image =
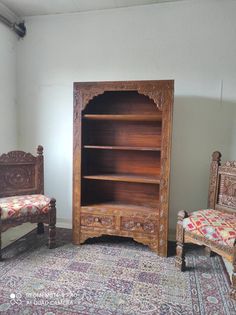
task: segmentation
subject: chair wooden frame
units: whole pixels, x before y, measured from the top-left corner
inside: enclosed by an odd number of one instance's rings
[[[15,196],[37,194],[44,194],[44,167],[43,148],[40,144],[37,149],[37,156],[33,156],[31,153],[27,153],[23,151],[11,151],[0,156],[0,198]],[[56,201],[54,198],[50,198],[49,211],[46,213],[34,214],[4,219],[1,218],[2,209],[0,207],[0,260],[1,258],[1,233],[12,227],[26,223],[24,222],[38,223],[37,231],[38,235],[44,233],[44,223],[49,224],[49,233],[48,244],[49,248],[55,247],[56,227],[56,209],[55,205]]]
[[[210,179],[208,197],[208,209],[213,209],[221,211],[222,214],[226,212],[236,214],[236,161],[228,161],[221,165],[221,153],[217,151],[212,154],[212,160],[210,170]],[[230,294],[231,298],[236,299],[236,238],[232,247],[220,245],[219,243],[207,239],[203,236],[197,236],[183,228],[183,220],[189,216],[186,211],[183,210],[178,213],[178,218],[176,232],[176,238],[177,242],[176,251],[176,257],[175,264],[181,271],[185,271],[185,252],[184,243],[192,243],[200,245],[205,245],[209,253],[216,253],[228,260],[233,266],[233,270],[231,288]]]

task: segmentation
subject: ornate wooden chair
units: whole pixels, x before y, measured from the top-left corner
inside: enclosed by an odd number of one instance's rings
[[[208,199],[208,209],[195,211],[189,214],[183,210],[178,213],[177,232],[176,236],[177,244],[176,253],[177,251],[176,261],[176,265],[182,272],[185,268],[185,252],[184,243],[192,243],[200,245],[205,245],[209,253],[217,253],[233,264],[233,270],[230,296],[234,299],[236,299],[236,161],[230,162],[228,161],[221,166],[220,162],[221,156],[221,152],[213,152],[210,172],[210,179]]]
[[[19,225],[26,222],[38,223],[37,231],[38,235],[44,233],[44,223],[49,224],[49,235],[48,244],[49,248],[53,248],[55,246],[56,224],[56,209],[55,205],[56,201],[54,198],[49,198],[43,194],[44,190],[44,180],[43,151],[43,147],[38,145],[37,152],[37,156],[21,151],[13,151],[0,155],[0,260],[1,258],[1,233],[7,230],[8,228]]]

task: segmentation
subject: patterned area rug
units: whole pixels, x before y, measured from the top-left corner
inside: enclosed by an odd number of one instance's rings
[[[183,273],[177,271],[174,265],[174,257],[160,258],[146,247],[128,239],[107,237],[95,239],[81,246],[72,246],[71,241],[71,231],[66,229],[58,229],[58,245],[56,249],[49,250],[45,245],[47,235],[39,236],[33,231],[8,247],[3,251],[4,261],[0,262],[0,314],[45,314],[49,315],[58,314],[117,315],[159,315],[183,315],[200,314],[213,315],[236,314],[236,303],[232,302],[228,296],[229,286],[228,277],[221,259],[217,256],[211,258],[201,255],[195,249],[189,252],[187,259],[189,270]]]

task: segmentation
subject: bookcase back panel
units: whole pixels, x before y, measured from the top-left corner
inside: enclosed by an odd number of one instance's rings
[[[89,149],[84,151],[83,158],[83,175],[102,174],[129,174],[151,176],[160,176],[160,152],[147,151],[143,151],[139,152],[126,150],[103,150]]]
[[[159,203],[159,185],[151,184],[130,183],[122,182],[99,181],[93,180],[83,180],[83,184],[82,205],[87,205],[95,203],[99,203],[110,202],[119,203],[142,206],[151,208],[154,207],[158,207]]]
[[[83,131],[83,145],[97,145],[118,146],[155,147],[161,147],[161,122],[136,122],[112,121],[85,121]]]
[[[94,99],[90,101],[83,113],[90,114],[149,114],[155,114],[161,112],[157,108],[156,104],[151,99],[146,96],[134,91],[114,91],[112,92],[107,92],[94,98]]]

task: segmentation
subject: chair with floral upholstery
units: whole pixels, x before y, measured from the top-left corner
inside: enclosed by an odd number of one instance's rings
[[[221,152],[213,152],[210,172],[210,180],[208,198],[208,209],[195,211],[189,214],[183,210],[178,213],[178,218],[176,236],[177,243],[176,254],[176,265],[182,272],[185,268],[185,252],[184,243],[192,243],[200,245],[205,245],[208,252],[210,253],[216,253],[220,255],[230,262],[233,266],[232,282],[230,294],[231,298],[236,299],[236,161],[229,162],[229,160],[221,166]]]
[[[49,224],[49,233],[48,244],[49,248],[53,248],[55,245],[56,227],[56,209],[55,205],[56,201],[54,198],[50,198],[44,195],[44,180],[43,149],[42,145],[37,147],[37,156],[21,151],[13,151],[0,155],[0,259],[2,258],[1,253],[1,233],[7,230],[8,228],[19,225],[26,222],[37,223],[37,233],[40,234],[44,233],[44,223]]]

